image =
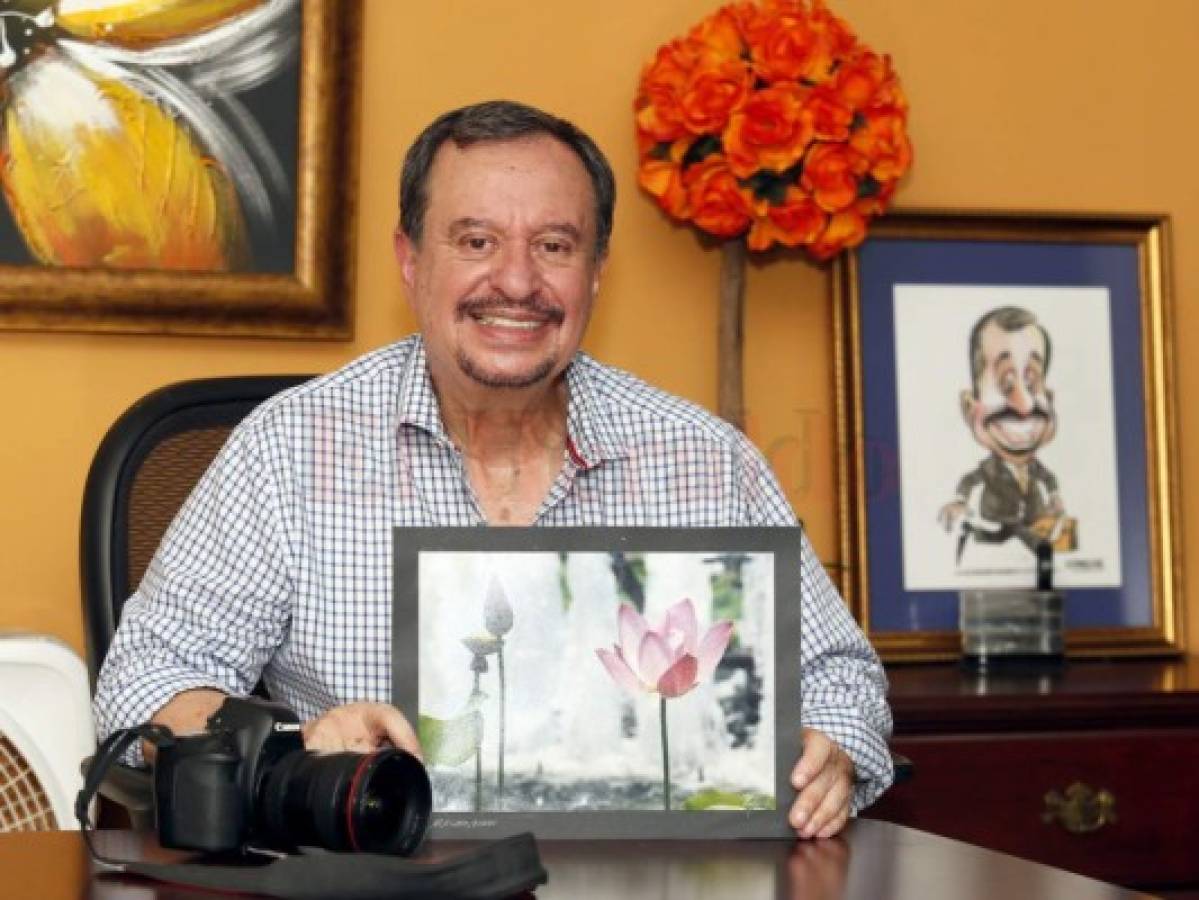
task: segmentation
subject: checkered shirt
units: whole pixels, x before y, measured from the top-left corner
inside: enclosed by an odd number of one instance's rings
[[[170,526],[138,589],[128,601],[99,678],[94,708],[99,735],[145,721],[179,691],[207,686],[244,696],[262,676],[269,693],[307,719],[343,702],[390,700],[391,536],[393,526],[478,526],[486,521],[466,475],[463,458],[445,432],[427,368],[423,341],[415,335],[265,401],[240,424]],[[695,527],[796,525],[796,518],[763,457],[740,432],[705,411],[579,353],[568,368],[567,450],[563,465],[535,517],[537,526],[650,526]],[[874,800],[893,779],[888,747],[891,722],[882,667],[805,539],[802,554],[802,723],[829,734],[850,754],[856,766],[855,811]]]

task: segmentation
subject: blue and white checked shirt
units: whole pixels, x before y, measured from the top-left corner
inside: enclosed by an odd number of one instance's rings
[[[135,594],[130,598],[99,678],[94,707],[99,735],[145,721],[179,691],[208,686],[244,696],[262,676],[271,695],[293,707],[303,720],[344,702],[390,699],[391,538],[393,526],[470,526],[486,524],[458,453],[443,427],[420,336],[412,336],[268,400],[240,424],[173,522]],[[796,519],[763,457],[740,432],[705,411],[579,353],[568,368],[568,445],[563,466],[536,515],[537,526],[657,526],[690,527],[795,525]],[[855,811],[871,802],[893,779],[886,741],[892,727],[882,667],[805,540],[802,561],[802,722],[829,734],[850,754],[856,766]]]

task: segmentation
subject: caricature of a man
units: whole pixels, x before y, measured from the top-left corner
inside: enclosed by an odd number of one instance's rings
[[[980,543],[1001,544],[1015,537],[1032,551],[1045,539],[1063,549],[1072,549],[1074,522],[1066,519],[1056,476],[1036,458],[1037,451],[1055,437],[1057,422],[1052,393],[1045,385],[1051,357],[1050,335],[1029,311],[1016,307],[1003,307],[989,311],[976,322],[971,331],[969,353],[973,388],[960,394],[961,412],[976,441],[990,451],[990,455],[958,482],[955,499],[942,507],[937,518],[948,532],[964,519],[958,559],[968,537]],[[970,511],[970,497],[981,484],[982,488],[976,514]],[[1063,547],[1063,528],[1070,528]]]

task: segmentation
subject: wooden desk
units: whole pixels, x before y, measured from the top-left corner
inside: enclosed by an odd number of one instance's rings
[[[1143,896],[1071,874],[893,824],[866,820],[853,822],[842,837],[818,842],[542,842],[540,848],[550,882],[536,892],[538,900],[775,900],[931,900],[968,897],[977,900],[1128,900]],[[0,896],[44,900],[153,900],[199,900],[212,894],[113,876],[93,877],[81,837],[75,831],[0,834]],[[161,858],[163,854],[146,834],[105,830],[96,836],[103,853],[140,858]]]
[[[915,779],[890,791],[867,815],[912,826],[1109,881],[1155,891],[1199,888],[1199,657],[1170,660],[1077,661],[1054,674],[976,677],[953,664],[894,666],[888,669],[896,728],[895,749],[915,762]],[[1084,807],[1069,829],[1060,815],[1044,818],[1058,798],[1066,799],[1071,785],[1082,785],[1075,794],[1107,792],[1114,817],[1098,818],[1098,806]]]

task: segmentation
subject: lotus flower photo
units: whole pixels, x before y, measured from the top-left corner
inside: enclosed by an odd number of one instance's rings
[[[434,793],[435,812],[775,809],[774,557],[770,553],[537,551],[519,552],[440,550],[419,553],[416,706]]]
[[[666,700],[684,695],[712,676],[729,643],[733,630],[733,622],[725,620],[715,623],[699,640],[697,618],[692,600],[685,599],[670,607],[659,628],[654,629],[628,604],[621,604],[618,616],[619,644],[611,650],[597,649],[596,653],[614,680],[628,692],[646,691],[660,695],[660,723],[662,747],[664,809],[671,810],[670,764]]]

